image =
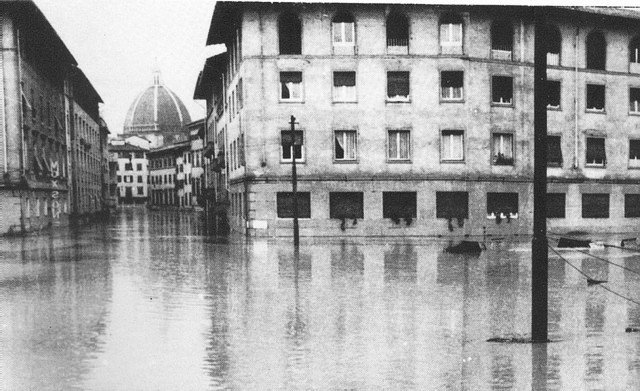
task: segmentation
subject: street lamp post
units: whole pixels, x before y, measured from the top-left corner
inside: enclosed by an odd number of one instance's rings
[[[288,148],[291,150],[292,160],[292,187],[293,209],[293,227],[294,245],[297,249],[299,245],[299,228],[298,217],[299,213],[298,209],[297,186],[296,147],[298,146],[302,147],[302,131],[296,131],[295,128],[296,123],[295,118],[292,114],[290,121],[290,131],[282,131],[282,145],[284,149]]]

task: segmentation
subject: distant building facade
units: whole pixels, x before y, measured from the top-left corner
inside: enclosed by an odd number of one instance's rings
[[[83,73],[77,69],[73,74],[72,81],[74,95],[75,99],[72,108],[72,116],[73,120],[70,133],[72,185],[71,210],[71,216],[79,218],[105,212],[105,206],[103,177],[107,167],[104,160],[104,152],[107,148],[107,138],[104,133],[105,125],[99,115],[99,104],[103,101]]]
[[[227,52],[206,61],[193,97],[207,100],[205,143],[208,208],[229,221],[232,229],[252,235],[292,235],[291,161],[297,159],[301,235],[397,235],[530,234],[532,225],[534,37],[533,13],[530,7],[326,3],[302,4],[217,1],[206,44],[226,44]],[[559,232],[578,230],[606,232],[635,232],[640,222],[640,14],[635,12],[608,8],[549,7],[546,14],[548,127],[548,229]],[[301,146],[283,147],[282,138],[293,114],[303,135]]]
[[[204,128],[204,120],[198,120],[187,125],[186,130],[189,135],[189,140],[175,143],[151,150],[148,155],[149,162],[150,198],[150,205],[159,207],[170,206],[181,208],[197,208],[203,206],[203,199],[202,194],[204,170],[202,166],[203,160],[203,144],[202,140]]]
[[[83,72],[77,68],[77,62],[42,13],[31,0],[23,1],[5,1],[0,4],[0,28],[2,32],[1,66],[4,75],[0,80],[0,167],[2,174],[0,186],[0,234],[24,233],[45,228],[67,225],[73,197],[73,153],[72,138],[74,108],[79,105],[92,114],[98,112],[99,96],[90,102],[76,100],[76,96],[96,92],[88,81],[74,88],[74,79]]]
[[[148,162],[147,157],[148,149],[122,141],[112,141],[109,147],[110,161],[111,171],[115,168],[116,174],[116,197],[119,205],[144,205],[147,203],[148,191]]]

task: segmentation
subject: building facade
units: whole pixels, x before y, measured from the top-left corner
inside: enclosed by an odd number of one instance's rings
[[[0,234],[25,233],[51,227],[67,225],[71,208],[73,175],[72,171],[73,153],[71,140],[73,125],[73,110],[77,103],[74,93],[74,75],[81,74],[77,62],[45,17],[32,1],[3,1],[0,5],[0,26],[2,33],[2,49],[0,65],[3,72],[0,81],[0,167],[2,174],[0,181]],[[79,93],[88,89],[95,92],[86,78],[86,83],[78,88]]]
[[[105,212],[105,200],[103,195],[104,187],[103,178],[107,169],[104,159],[104,152],[107,148],[107,138],[104,134],[105,127],[99,113],[99,104],[102,100],[82,71],[77,68],[73,74],[72,80],[74,99],[71,116],[73,120],[70,133],[71,161],[71,180],[72,184],[71,205],[71,216],[78,219]]]
[[[148,162],[147,157],[148,149],[124,141],[116,140],[112,140],[109,148],[110,160],[110,170],[116,169],[116,195],[118,205],[143,205],[147,204],[148,190]]]
[[[532,225],[534,38],[533,10],[529,7],[449,6],[378,4],[277,4],[217,2],[206,44],[226,44],[226,53],[208,60],[198,81],[195,97],[207,100],[207,146],[213,143],[215,151],[207,151],[218,171],[217,205],[223,205],[232,228],[253,235],[292,235],[291,163],[294,155],[297,163],[301,235],[395,235],[530,234]],[[547,9],[544,36],[547,43],[548,155],[548,227],[552,231],[636,232],[640,215],[640,16],[632,10],[554,7]],[[282,137],[294,115],[303,145],[282,147]]]
[[[202,139],[204,128],[204,120],[198,120],[187,125],[186,130],[189,136],[189,140],[175,143],[151,150],[148,155],[149,165],[150,197],[149,201],[151,206],[161,207],[170,206],[181,208],[197,209],[203,206],[203,199],[202,194],[204,169],[202,165],[204,161]]]

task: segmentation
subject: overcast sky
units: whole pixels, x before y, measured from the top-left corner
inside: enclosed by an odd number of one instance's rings
[[[194,120],[202,118],[204,114],[203,101],[193,101],[192,96],[198,74],[204,64],[206,35],[208,31],[215,1],[211,0],[34,0],[65,43],[104,101],[102,113],[112,133],[121,133],[126,112],[138,93],[152,83],[152,72],[156,63],[162,72],[164,83],[182,99]]]

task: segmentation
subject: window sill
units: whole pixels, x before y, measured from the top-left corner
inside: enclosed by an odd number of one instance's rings
[[[513,163],[509,164],[503,164],[492,162],[492,166],[497,167],[509,167],[513,168],[514,166],[514,164]]]
[[[562,111],[561,107],[559,106],[551,106],[547,105],[547,107],[546,107],[548,111]]]
[[[387,163],[392,164],[410,164],[412,163],[411,159],[387,159]]]
[[[443,164],[466,164],[465,160],[449,160],[441,159],[440,163]]]
[[[585,163],[585,168],[593,168],[602,169],[606,168],[606,165],[604,164],[591,164],[587,163],[586,165]]]
[[[334,159],[333,162],[335,164],[357,164],[359,163],[358,159],[346,160],[348,159]]]
[[[304,100],[290,100],[280,99],[279,102],[280,103],[290,104],[291,103],[304,103]]]
[[[334,104],[357,104],[358,102],[357,100],[343,101],[342,101],[335,100],[331,102]]]
[[[464,98],[460,99],[450,99],[440,98],[440,103],[465,103],[465,99]]]
[[[291,164],[293,163],[292,160],[280,160],[280,164]],[[301,160],[296,159],[296,164],[306,164],[306,160],[301,159]],[[232,171],[234,170],[229,170]]]
[[[640,111],[633,112],[635,111],[630,111],[629,114],[631,116],[640,116]]]
[[[399,103],[400,104],[407,103],[411,103],[411,99],[410,98],[402,99],[396,99],[388,98],[387,96],[386,103],[389,104],[395,104]]]
[[[518,215],[517,213],[515,214],[509,214],[509,218],[512,219],[518,219]],[[486,218],[489,219],[496,219],[495,213],[494,215],[493,212],[491,215],[487,215]],[[501,213],[500,218],[504,220],[508,218],[507,217],[505,214]]]
[[[509,108],[513,108],[513,103],[507,103],[495,102],[491,102],[491,106],[494,107],[500,107]]]
[[[586,109],[585,111],[586,113],[597,114],[606,114],[606,113],[605,109]]]
[[[547,168],[562,168],[562,163],[547,162]]]

